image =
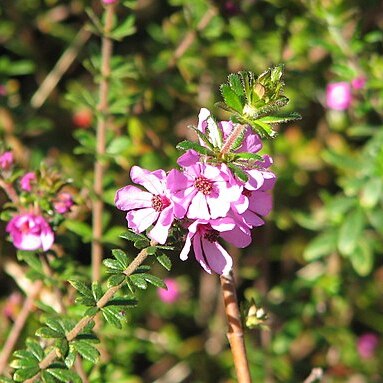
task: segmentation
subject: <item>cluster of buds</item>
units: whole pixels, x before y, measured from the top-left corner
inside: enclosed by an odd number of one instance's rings
[[[11,151],[5,151],[0,156],[0,185],[11,201],[7,206],[9,208],[2,213],[2,218],[8,221],[6,228],[6,232],[8,233],[13,244],[17,249],[30,251],[41,250],[46,251],[50,249],[54,242],[54,232],[55,226],[63,219],[62,215],[69,212],[74,202],[71,194],[60,190],[66,184],[57,175],[42,168],[39,172],[26,172],[22,171],[15,166],[13,155]]]

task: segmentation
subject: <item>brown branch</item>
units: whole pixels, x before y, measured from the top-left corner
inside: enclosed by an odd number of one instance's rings
[[[104,207],[104,203],[102,198],[103,194],[103,181],[105,169],[105,165],[102,158],[106,150],[106,136],[109,104],[108,106],[108,97],[110,82],[110,64],[113,48],[113,44],[112,39],[108,36],[113,27],[115,5],[110,5],[105,8],[105,19],[104,34],[102,39],[101,56],[101,79],[99,89],[98,117],[96,131],[96,158],[94,168],[94,182],[93,187],[95,195],[92,206],[93,214],[92,220],[93,236],[92,247],[91,251],[92,255],[92,280],[97,282],[100,278],[100,273],[103,250],[101,239],[103,230],[102,225],[102,219]]]
[[[197,36],[197,32],[199,32],[206,28],[206,27],[214,16],[216,15],[217,11],[215,8],[210,8],[204,15],[198,24],[195,30],[190,30],[184,37],[180,43],[177,47],[169,63],[170,68],[175,66],[177,61],[186,51],[194,41]]]
[[[238,381],[238,383],[250,383],[252,382],[246,353],[243,330],[236,292],[235,284],[233,274],[231,271],[229,275],[223,275],[220,277],[225,307],[226,315],[228,323],[228,331],[227,335],[230,345],[232,353]]]
[[[31,106],[37,109],[41,107],[49,96],[62,77],[76,58],[84,45],[91,36],[91,32],[82,27],[78,33],[71,44],[62,55],[54,67],[44,80],[41,85],[32,97],[31,100]]]
[[[2,374],[7,364],[9,357],[13,350],[22,330],[23,329],[28,318],[29,314],[34,306],[34,301],[41,290],[43,285],[41,281],[36,281],[32,286],[29,295],[25,298],[24,304],[12,328],[4,345],[0,354],[0,374]]]
[[[98,311],[95,315],[83,317],[75,326],[71,331],[67,333],[66,338],[69,342],[75,339],[81,332],[94,318],[98,313]],[[127,269],[123,272],[126,276],[130,276],[144,261],[148,255],[146,249],[143,249],[137,256],[129,265]],[[125,283],[124,281],[120,284],[112,287],[107,290],[97,303],[97,307],[100,309],[104,307],[110,300],[114,295]],[[50,365],[57,357],[56,351],[52,350],[39,364],[40,369],[43,370],[49,367]],[[39,378],[40,372],[33,377],[25,381],[25,383],[31,383],[35,382]],[[153,241],[150,245],[154,246],[157,244]]]
[[[19,199],[19,198],[12,184],[11,184],[0,178],[0,188],[2,188],[12,202],[17,204]]]

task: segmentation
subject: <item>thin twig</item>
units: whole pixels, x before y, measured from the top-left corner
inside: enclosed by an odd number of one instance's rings
[[[10,200],[14,203],[18,203],[19,198],[12,184],[11,184],[0,178],[0,188],[2,188],[5,192]]]
[[[96,313],[95,315],[83,317],[74,327],[71,331],[67,333],[66,338],[68,342],[73,341],[81,332],[94,318],[98,314]],[[137,256],[129,265],[127,269],[123,272],[126,276],[130,276],[144,261],[148,255],[146,249],[143,249]],[[122,283],[116,286],[109,288],[97,303],[97,307],[100,309],[104,307],[110,300],[114,295],[126,282],[122,282]],[[57,354],[55,350],[52,350],[39,364],[40,369],[44,370],[49,367],[52,362],[57,358]],[[31,383],[35,382],[39,378],[40,372],[33,377],[25,381],[25,383]],[[154,246],[157,244],[153,241],[150,245]]]
[[[220,277],[224,300],[225,308],[228,324],[228,331],[227,335],[230,345],[232,353],[238,381],[238,383],[250,383],[252,382],[246,353],[243,330],[236,292],[234,277],[232,272],[228,275],[223,275]]]
[[[177,61],[186,51],[194,41],[197,36],[197,32],[199,32],[206,28],[206,27],[214,16],[216,15],[217,11],[216,9],[212,7],[207,11],[201,19],[197,26],[195,30],[190,30],[184,37],[180,43],[177,47],[169,63],[170,68],[175,66]]]
[[[36,109],[40,108],[45,102],[62,77],[76,58],[84,45],[91,36],[91,32],[87,30],[83,27],[78,33],[71,44],[62,55],[54,67],[44,80],[41,85],[32,97],[31,100],[31,106]]]
[[[0,374],[2,374],[7,364],[9,357],[13,350],[23,328],[31,311],[34,306],[34,302],[37,296],[40,292],[43,286],[42,281],[36,281],[32,286],[29,294],[25,299],[23,307],[18,315],[5,343],[0,354]]]
[[[92,206],[93,214],[92,221],[93,237],[91,253],[92,253],[92,280],[97,282],[100,278],[100,272],[103,253],[103,249],[101,240],[102,236],[102,219],[104,207],[104,203],[102,198],[103,194],[103,182],[105,166],[102,158],[106,150],[106,136],[109,106],[108,103],[108,96],[110,84],[110,64],[113,48],[113,44],[112,39],[108,36],[113,27],[114,17],[114,4],[106,6],[104,34],[102,39],[101,56],[101,77],[99,89],[98,117],[96,131],[96,158],[94,168],[94,183],[93,187],[95,195]]]

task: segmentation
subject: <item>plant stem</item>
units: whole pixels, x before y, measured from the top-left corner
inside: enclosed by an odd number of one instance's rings
[[[74,340],[81,332],[94,318],[98,313],[98,311],[95,315],[83,317],[74,327],[71,331],[66,334],[66,338],[68,342]],[[148,255],[146,249],[143,249],[137,256],[129,265],[127,269],[123,272],[127,276],[132,274],[144,261]],[[121,284],[112,287],[107,290],[97,303],[97,307],[100,309],[104,307],[114,295],[126,282],[122,282]],[[52,350],[39,364],[41,370],[48,368],[53,361],[57,358],[56,350]],[[31,383],[35,382],[39,378],[40,372],[33,377],[25,381],[24,383]],[[156,243],[152,242],[151,244],[153,247]]]
[[[223,275],[220,277],[223,294],[225,308],[228,325],[228,330],[227,335],[230,345],[232,353],[238,381],[238,383],[250,383],[252,382],[246,353],[243,330],[236,292],[234,277],[232,272],[228,275]]]
[[[4,345],[0,354],[0,374],[2,374],[7,364],[9,357],[13,350],[22,330],[31,311],[33,307],[35,298],[40,292],[43,286],[42,281],[36,281],[33,285],[30,293],[25,300],[22,308],[12,328]]]
[[[103,250],[101,239],[103,230],[102,225],[102,219],[104,207],[104,203],[102,198],[103,194],[103,181],[105,169],[105,165],[103,159],[106,149],[106,132],[107,128],[109,107],[108,102],[108,96],[110,84],[110,64],[113,48],[113,43],[110,37],[108,37],[113,26],[114,12],[114,5],[108,5],[106,9],[104,32],[101,49],[101,77],[99,89],[99,102],[97,106],[98,116],[96,131],[96,158],[94,168],[94,183],[93,187],[95,195],[92,207],[93,211],[92,224],[93,231],[92,252],[92,280],[97,282],[100,278],[100,273]]]
[[[233,130],[228,137],[225,142],[221,149],[221,155],[228,153],[232,145],[242,133],[243,131],[246,127],[246,125],[238,124],[236,124]]]
[[[12,184],[7,182],[1,178],[0,179],[0,186],[4,191],[8,197],[13,203],[17,203],[19,199],[17,194]]]

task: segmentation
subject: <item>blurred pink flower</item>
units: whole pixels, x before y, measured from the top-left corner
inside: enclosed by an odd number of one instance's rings
[[[31,214],[21,214],[13,217],[8,223],[5,230],[10,234],[11,239],[15,247],[21,250],[26,250],[33,251],[41,248],[45,251],[49,250],[54,241],[54,234],[50,226],[42,216]]]
[[[11,293],[7,299],[3,309],[3,315],[8,318],[14,320],[17,316],[20,310],[22,301],[22,296],[20,292],[16,291]]]
[[[350,105],[352,100],[351,87],[350,83],[344,82],[337,82],[335,83],[331,83],[327,85],[326,92],[326,104],[328,108],[336,110],[346,110]]]
[[[73,205],[74,204],[73,199],[71,194],[67,192],[63,192],[58,195],[56,200],[54,201],[53,202],[53,206],[56,212],[60,214],[64,214],[64,213],[68,212]]]
[[[119,0],[103,0],[101,1],[105,4],[112,4],[117,2]]]
[[[10,168],[12,166],[13,162],[13,153],[9,151],[7,151],[0,155],[0,169],[6,170]]]
[[[361,358],[366,359],[368,359],[374,356],[375,350],[378,345],[379,341],[379,339],[377,335],[373,333],[365,333],[358,338],[357,343],[357,349],[359,354]]]
[[[164,281],[167,287],[167,290],[163,288],[161,288],[157,290],[160,300],[165,303],[173,303],[178,300],[180,295],[180,291],[178,283],[175,279],[169,278],[168,278],[164,280]]]
[[[36,180],[36,174],[33,172],[28,172],[28,173],[21,177],[20,182],[21,189],[25,191],[31,191],[32,189],[32,182]]]
[[[365,87],[367,80],[364,76],[359,76],[355,78],[351,81],[352,88],[353,88],[357,90],[363,89]]]

